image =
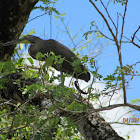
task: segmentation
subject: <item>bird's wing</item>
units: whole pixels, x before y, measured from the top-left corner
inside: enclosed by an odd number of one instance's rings
[[[52,39],[48,40],[47,40],[46,44],[48,41],[49,46],[50,44],[51,50],[51,51],[55,53],[55,55],[61,55],[62,58],[64,58],[64,57],[71,62],[74,60],[71,58],[78,58],[76,56],[72,51],[62,44]]]

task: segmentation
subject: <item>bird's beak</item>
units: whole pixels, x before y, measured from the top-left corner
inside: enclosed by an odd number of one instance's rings
[[[7,46],[16,44],[25,43],[32,43],[30,42],[24,38],[21,38],[21,39],[10,41],[3,44],[3,46]]]

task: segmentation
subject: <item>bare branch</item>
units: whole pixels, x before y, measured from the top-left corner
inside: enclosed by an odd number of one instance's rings
[[[36,19],[49,13],[49,12],[46,13],[45,11],[45,13],[35,17],[28,21],[27,24],[33,20],[35,20]]]
[[[100,33],[101,34],[106,38],[112,41],[114,41],[114,40],[106,35],[100,31],[97,25],[95,25],[95,26]]]
[[[127,103],[125,104],[117,104],[104,107],[101,108],[88,111],[88,112],[92,113],[93,112],[97,112],[109,110],[114,109],[118,107],[125,107],[123,106],[128,107],[129,107],[138,111],[140,111],[140,106],[136,105],[132,105],[132,104]]]
[[[140,29],[140,25],[137,30],[135,32],[132,38],[132,41],[129,43],[132,43],[139,48],[140,48],[140,46],[134,42],[135,36],[137,39],[136,34]]]
[[[121,47],[122,40],[124,29],[125,19],[127,8],[128,0],[126,0],[125,8],[123,18],[122,25],[121,36],[120,41],[120,45]]]
[[[92,0],[89,0],[91,3],[102,17],[104,20],[108,28],[114,39],[114,42],[115,40],[117,47],[118,45],[118,41],[111,28],[107,20],[103,14],[97,7]]]
[[[103,0],[100,0],[100,1],[104,8],[109,18],[114,26],[116,30],[117,33],[117,28],[109,13],[107,9],[102,1]]]
[[[114,34],[107,20],[103,14],[98,8],[92,0],[89,0],[94,7],[97,11],[102,17],[106,24],[109,30],[113,37],[117,47],[119,58],[119,62],[121,67],[123,67],[122,61],[121,50],[121,44],[123,33],[124,25],[124,21],[126,13],[127,7],[127,3],[126,3],[123,19],[122,30],[121,34],[120,45],[119,44],[117,38]],[[125,78],[123,73],[121,74],[122,78],[122,84],[124,96],[124,104],[128,103],[127,102],[126,95],[125,82]],[[128,0],[127,1],[128,3]]]
[[[12,130],[14,123],[15,118],[15,114],[14,112],[12,122],[10,127],[9,128],[6,139],[8,139]]]
[[[140,46],[134,42],[132,42],[132,44],[139,48],[140,48]]]
[[[139,30],[140,29],[140,25],[137,30],[135,32],[132,38],[132,42],[133,42],[136,34]]]
[[[123,67],[122,61],[121,50],[121,46],[122,40],[124,29],[125,18],[127,9],[128,0],[126,0],[126,3],[123,17],[122,25],[121,36],[120,41],[120,45],[117,46],[118,50],[118,51],[119,58],[120,66]],[[125,78],[123,73],[121,74],[122,76],[122,82],[123,90],[124,100],[124,104],[128,103],[127,102],[126,94],[125,83]]]
[[[116,38],[118,34],[118,30],[119,18],[118,11],[117,13],[117,25],[116,36]]]

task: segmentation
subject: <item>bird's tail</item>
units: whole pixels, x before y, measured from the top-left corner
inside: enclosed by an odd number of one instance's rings
[[[88,82],[90,79],[90,73],[88,72],[84,73],[82,73],[78,75],[78,79],[84,80],[84,81]]]

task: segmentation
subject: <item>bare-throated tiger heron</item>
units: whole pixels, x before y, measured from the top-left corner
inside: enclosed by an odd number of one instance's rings
[[[81,70],[80,72],[76,72],[74,67],[72,63],[76,60],[80,60],[72,51],[62,44],[52,39],[47,40],[43,40],[38,37],[32,35],[28,35],[26,36],[25,36],[20,39],[14,41],[10,41],[6,43],[3,44],[3,46],[7,46],[20,43],[25,43],[25,41],[26,41],[31,44],[29,47],[28,51],[32,58],[36,59],[36,54],[39,52],[43,53],[41,54],[46,54],[52,52],[57,56],[60,55],[65,60],[62,63],[61,67],[57,67],[59,66],[56,64],[51,65],[57,70],[63,72],[73,75],[74,75],[75,78],[81,79],[87,82],[90,80],[90,74],[85,67],[85,66],[80,63],[80,65],[79,65]],[[45,58],[42,58],[38,60],[45,61]]]

